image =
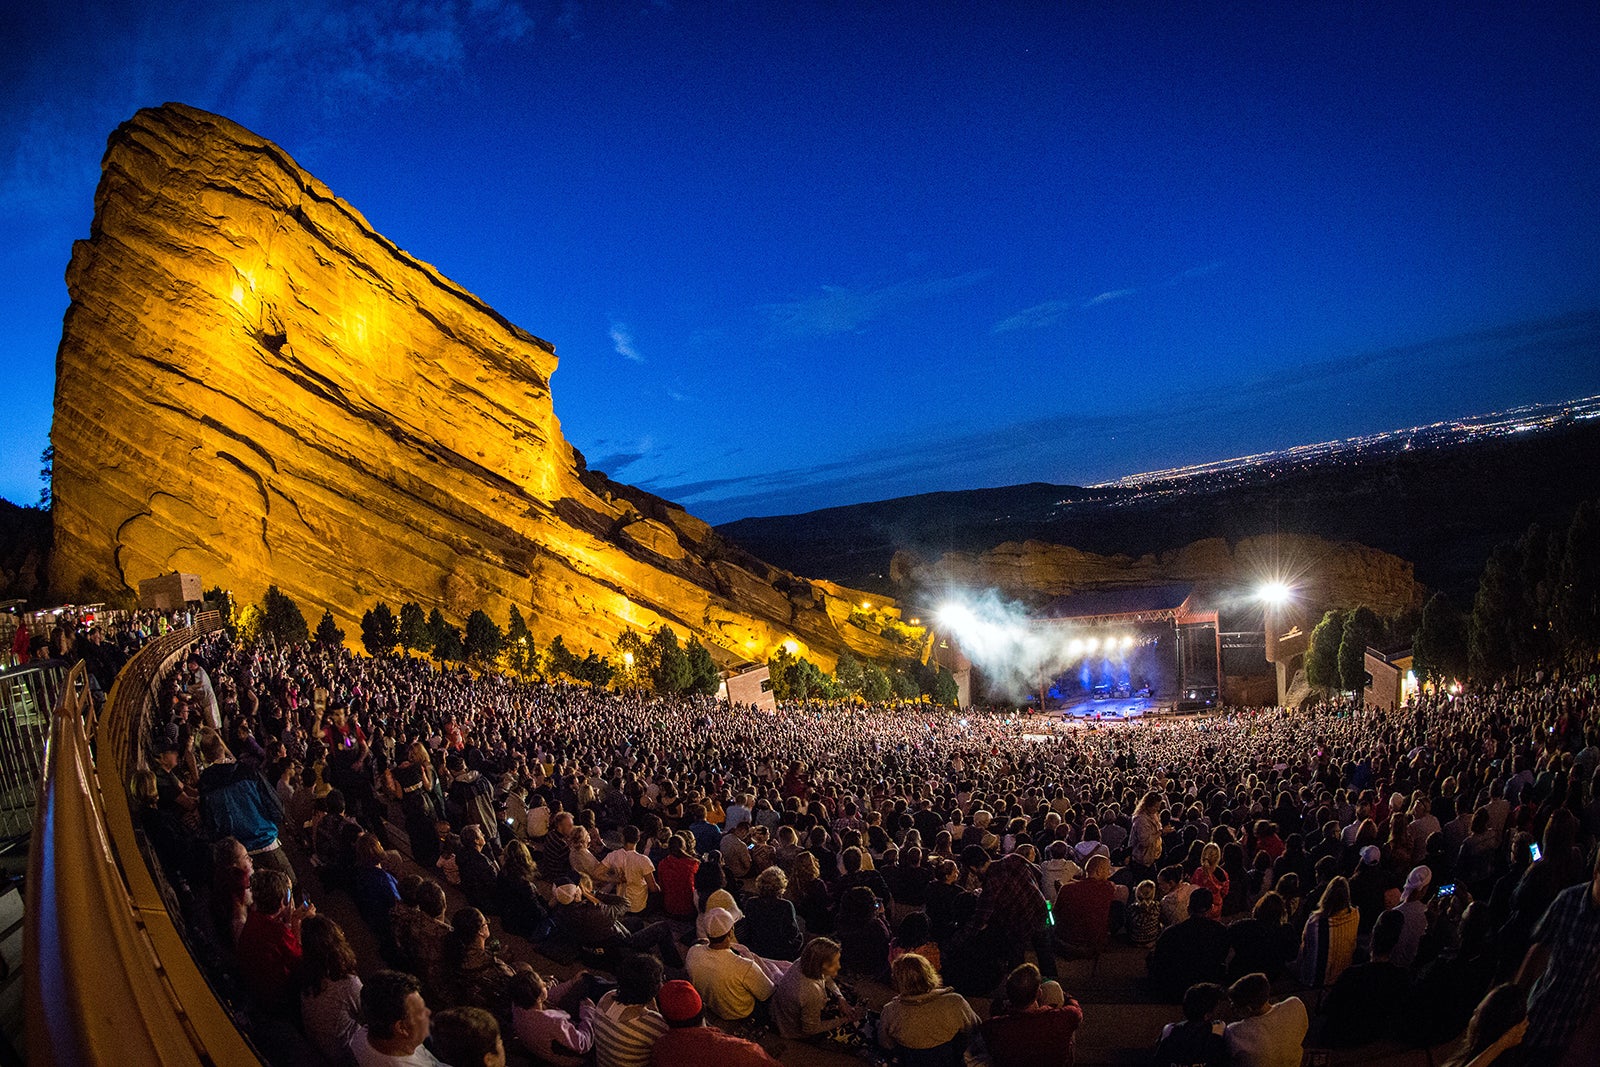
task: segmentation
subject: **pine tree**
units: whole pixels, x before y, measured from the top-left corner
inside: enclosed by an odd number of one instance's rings
[[[1469,629],[1469,667],[1480,682],[1502,676],[1515,669],[1515,635],[1511,632],[1521,599],[1516,577],[1520,569],[1520,554],[1514,542],[1504,542],[1495,548],[1485,566],[1474,600]]]
[[[441,651],[441,642],[448,640],[447,633],[452,629],[446,622],[439,608],[434,607],[427,616],[425,627],[425,647],[435,658],[442,661],[444,657]]]
[[[1429,599],[1423,610],[1420,623],[1413,640],[1413,670],[1419,680],[1430,680],[1437,684],[1466,677],[1468,661],[1466,620],[1444,592],[1437,592]]]
[[[655,692],[664,696],[685,692],[692,680],[688,656],[679,645],[676,635],[669,626],[662,625],[653,634],[650,642],[655,660],[651,674],[651,679]]]
[[[429,627],[429,620],[419,605],[414,602],[406,602],[401,607],[399,614],[397,636],[398,643],[409,652],[430,653],[433,648],[432,633]]]
[[[865,680],[861,662],[848,652],[844,652],[838,659],[834,675],[842,690],[848,694],[858,694],[862,692]]]
[[[1553,613],[1558,621],[1564,653],[1572,663],[1591,663],[1600,647],[1600,505],[1585,501],[1577,509],[1563,539]]]
[[[690,680],[686,691],[691,694],[711,696],[718,692],[722,681],[721,674],[709,650],[695,637],[691,637],[686,648]]]
[[[558,635],[551,640],[547,655],[549,670],[552,675],[575,677],[574,671],[580,661],[566,646],[562,637]]]
[[[509,670],[520,678],[526,678],[530,672],[533,649],[531,634],[517,605],[511,605],[505,639],[505,658]]]
[[[863,665],[863,679],[862,694],[868,702],[881,703],[890,699],[894,692],[892,683],[888,675],[877,665],[869,662]]]
[[[338,627],[329,609],[325,609],[324,613],[316,629],[315,634],[316,641],[326,648],[335,648],[343,644],[345,634],[343,630]]]
[[[1345,613],[1335,610],[1326,612],[1311,633],[1305,660],[1306,681],[1311,686],[1326,690],[1340,689],[1338,654],[1343,635]]]
[[[434,656],[441,664],[462,662],[466,654],[463,638],[460,630],[447,624],[436,633],[434,644]]]
[[[1355,693],[1359,697],[1366,687],[1368,677],[1365,665],[1366,649],[1381,638],[1383,623],[1373,610],[1363,605],[1347,615],[1338,652],[1338,667],[1341,686],[1344,690]]]
[[[398,641],[396,621],[392,611],[386,602],[380,602],[364,613],[361,621],[362,643],[369,655],[376,657],[387,655],[393,651]]]
[[[465,653],[478,667],[486,667],[494,662],[504,646],[505,637],[499,627],[480,608],[470,613],[467,620],[464,642]]]
[[[263,635],[271,637],[279,643],[303,643],[308,640],[309,632],[305,618],[294,600],[281,592],[276,585],[269,585],[262,604],[263,621],[262,626]]]

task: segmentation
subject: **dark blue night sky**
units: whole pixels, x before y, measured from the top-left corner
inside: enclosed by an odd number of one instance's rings
[[[394,240],[556,346],[555,411],[591,464],[719,521],[931,490],[1032,481],[1077,482],[1600,391],[1600,5],[1593,3],[521,3],[493,0],[354,6],[299,0],[285,4],[11,4],[0,90],[0,352],[12,381],[0,495],[24,503],[38,496],[71,241],[87,235],[104,137],[139,107],[176,99],[225,114],[277,142]]]

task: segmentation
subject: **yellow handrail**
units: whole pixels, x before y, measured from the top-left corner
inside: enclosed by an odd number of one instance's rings
[[[29,1064],[133,1067],[195,1064],[257,1067],[260,1062],[208,985],[183,942],[136,843],[127,790],[128,776],[143,762],[142,743],[154,687],[167,665],[194,641],[221,625],[213,612],[189,628],[151,642],[124,667],[95,726],[94,752],[88,736],[93,715],[84,664],[74,668],[51,724],[29,858],[25,988]]]

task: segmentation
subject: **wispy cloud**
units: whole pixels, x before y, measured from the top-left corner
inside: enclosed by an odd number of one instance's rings
[[[1121,288],[1102,292],[1090,298],[1083,303],[1082,308],[1087,309],[1130,296],[1138,292],[1137,288]]]
[[[822,338],[857,332],[867,324],[896,309],[965,289],[985,279],[991,272],[984,270],[943,278],[912,280],[875,287],[824,286],[818,295],[785,302],[763,305],[760,309],[777,335],[791,338]]]
[[[618,354],[635,363],[645,363],[645,357],[637,351],[632,333],[625,323],[613,321],[610,327],[609,334],[615,350]]]

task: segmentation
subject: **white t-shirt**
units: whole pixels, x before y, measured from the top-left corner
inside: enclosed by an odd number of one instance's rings
[[[357,1033],[351,1044],[351,1050],[359,1067],[446,1067],[424,1046],[420,1046],[411,1054],[403,1057],[387,1055],[375,1050],[368,1041],[368,1030],[364,1026]]]
[[[630,913],[637,913],[645,909],[648,899],[647,877],[652,874],[655,868],[649,857],[637,851],[624,848],[609,853],[603,866],[619,881],[619,895],[623,897]]]
[[[1225,1039],[1235,1067],[1299,1067],[1303,1057],[1302,1045],[1308,1030],[1308,1013],[1303,1002],[1293,996],[1272,1005],[1264,1013],[1229,1024],[1225,1031]]]
[[[349,1047],[359,1028],[361,983],[360,977],[350,976],[342,979],[325,983],[317,995],[303,995],[301,999],[302,1022],[307,1036],[320,1052],[331,1061],[338,1061]]]

